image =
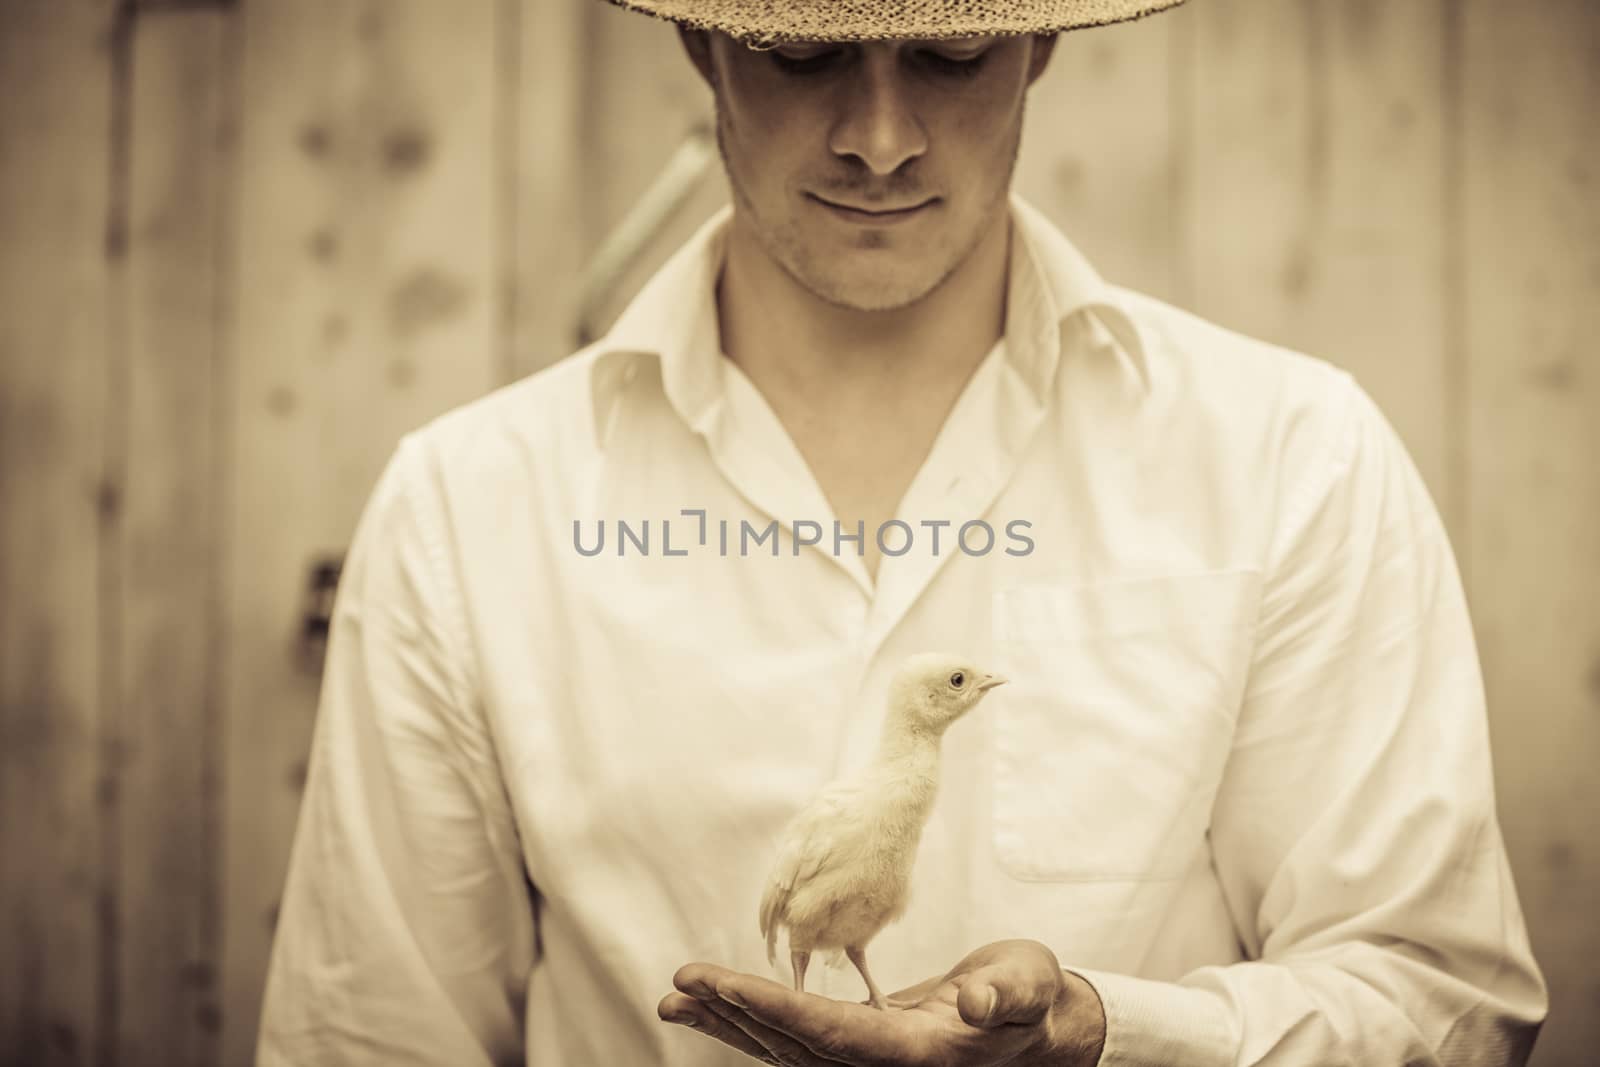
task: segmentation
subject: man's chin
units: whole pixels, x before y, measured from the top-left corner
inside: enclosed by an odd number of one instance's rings
[[[890,312],[911,306],[924,299],[936,286],[935,282],[908,284],[905,277],[889,278],[875,275],[861,278],[833,278],[806,286],[820,299],[834,306],[849,310],[865,312]]]

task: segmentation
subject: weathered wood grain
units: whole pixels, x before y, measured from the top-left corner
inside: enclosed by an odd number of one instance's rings
[[[1402,436],[1452,532],[1462,529],[1447,445],[1452,431],[1445,348],[1444,171],[1440,27],[1442,0],[1400,4],[1331,0],[1263,5],[1233,0],[1210,0],[1187,11],[1195,23],[1187,101],[1190,151],[1183,214],[1194,311],[1225,325],[1317,356],[1353,372]]]
[[[1600,1041],[1599,927],[1594,920],[1600,856],[1594,829],[1596,754],[1600,752],[1600,380],[1595,341],[1600,334],[1600,31],[1600,6],[1575,0],[1555,0],[1512,6],[1473,0],[1462,7],[1463,231],[1461,254],[1470,483],[1471,594],[1489,695],[1501,816],[1534,948],[1549,980],[1553,1007],[1532,1062],[1549,1067],[1590,1062]]]
[[[116,753],[103,746],[107,675],[105,575],[101,547],[117,537],[122,486],[106,477],[108,451],[116,449],[115,398],[106,393],[112,364],[115,276],[124,247],[112,203],[114,58],[125,58],[111,5],[20,2],[0,5],[0,336],[0,1062],[40,1066],[90,1063],[108,1040],[105,1018],[114,1011],[115,984],[102,980],[116,901],[105,818],[116,808]]]
[[[224,1063],[250,1062],[275,914],[293,833],[319,686],[318,662],[300,649],[309,574],[318,558],[341,556],[378,474],[402,433],[494,386],[500,377],[496,307],[495,7],[490,3],[276,1],[244,8],[237,225],[237,368],[233,391],[229,654],[226,668]]]
[[[1308,340],[1298,328],[1319,262],[1320,221],[1311,191],[1321,179],[1312,147],[1324,136],[1314,99],[1313,5],[1304,3],[1252,4],[1236,0],[1215,0],[1189,8],[1193,31],[1189,39],[1183,120],[1189,156],[1181,195],[1189,261],[1185,264],[1194,311],[1235,329],[1287,345]]]
[[[1171,87],[1182,40],[1191,29],[1188,9],[1182,7],[1161,17],[1060,35],[1049,67],[1030,91],[1014,189],[1055,221],[1107,280],[1168,300],[1178,299],[1179,267],[1174,189],[1181,166]]]
[[[579,179],[584,189],[581,252],[585,263],[655,179],[695,126],[712,126],[714,111],[711,93],[689,61],[672,24],[602,3],[582,4],[588,55],[607,56],[607,62],[584,65]],[[699,186],[603,301],[594,320],[595,333],[603,332],[653,272],[711,215],[730,198],[720,161],[712,160]]]
[[[1442,27],[1444,0],[1410,0],[1404,4],[1326,0],[1316,8],[1313,34],[1318,84],[1314,130],[1312,188],[1319,229],[1300,329],[1309,348],[1351,371],[1384,409],[1421,472],[1450,533],[1465,535],[1457,473],[1451,466],[1449,441],[1460,433],[1459,414],[1450,400],[1449,380],[1461,370],[1447,344],[1446,267],[1447,187],[1461,178],[1445,166]]]
[[[117,811],[119,914],[115,980],[119,986],[118,1064],[204,1067],[217,1062],[220,1007],[217,987],[220,855],[216,823],[219,721],[216,665],[219,661],[220,441],[224,433],[225,352],[218,316],[218,284],[224,280],[222,212],[226,172],[223,138],[228,84],[227,17],[217,10],[195,9],[142,15],[134,25],[127,196],[126,321],[127,371],[119,383],[128,426],[117,607],[123,619],[118,727],[122,745],[120,802]]]
[[[530,374],[570,354],[578,346],[579,280],[585,254],[583,227],[588,191],[579,145],[584,116],[583,70],[591,53],[587,47],[588,10],[600,4],[529,5],[512,2],[501,4],[502,61],[499,93],[508,122],[501,127],[502,173],[510,185],[501,201],[506,211],[502,224],[503,266],[511,307],[505,322],[508,350],[505,375],[510,380]]]

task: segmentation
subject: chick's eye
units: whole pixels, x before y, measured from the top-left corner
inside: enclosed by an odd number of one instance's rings
[[[966,679],[964,673],[959,671],[954,673],[950,677],[950,683],[953,688],[957,689],[961,689],[964,685]]]

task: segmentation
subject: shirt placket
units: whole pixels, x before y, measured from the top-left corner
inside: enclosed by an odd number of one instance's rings
[[[793,552],[798,521],[816,522],[822,529],[822,542],[805,550],[824,554],[855,587],[863,605],[873,597],[872,581],[858,555],[833,551],[836,518],[831,506],[787,431],[762,395],[735,364],[723,362],[723,389],[717,408],[706,420],[705,435],[712,459],[729,483],[756,509],[779,524],[788,539],[781,550]]]
[[[953,556],[961,552],[957,534],[963,521],[985,518],[1016,471],[1021,452],[1016,443],[1029,437],[1042,417],[1042,406],[1030,399],[1019,408],[1000,403],[998,394],[1011,370],[997,348],[957,404],[903,500],[897,516],[916,533],[918,549],[898,556],[885,555],[879,565],[877,587],[868,611],[860,652],[864,679],[887,667],[876,663],[890,639]],[[845,723],[832,772],[837,775],[862,764],[877,747],[880,729],[879,716],[862,714]],[[931,530],[919,524],[924,520],[948,520],[951,525],[941,528],[938,554],[932,552]],[[994,423],[1008,414],[1013,419],[1012,434],[996,434]]]

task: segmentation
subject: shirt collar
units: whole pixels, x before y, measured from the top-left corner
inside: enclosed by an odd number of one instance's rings
[[[633,379],[641,361],[656,362],[666,397],[683,421],[697,433],[703,433],[724,395],[724,370],[715,293],[733,209],[729,204],[713,215],[652,277],[591,351],[590,378],[596,432],[602,444],[619,389]],[[1036,398],[1043,402],[1059,365],[1064,337],[1073,325],[1085,330],[1089,345],[1096,350],[1117,349],[1126,357],[1144,387],[1149,388],[1145,351],[1139,332],[1113,289],[1104,282],[1085,257],[1043,214],[1012,192],[1010,206],[1015,227],[1009,269],[1005,356]]]

